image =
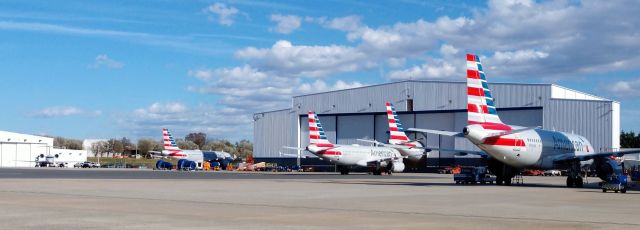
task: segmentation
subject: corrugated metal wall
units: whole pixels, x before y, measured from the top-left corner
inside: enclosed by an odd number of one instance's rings
[[[283,146],[304,146],[308,145],[307,111],[317,112],[331,142],[336,143],[336,127],[338,131],[338,144],[355,144],[357,138],[374,139],[385,142],[388,136],[384,102],[389,101],[395,104],[405,128],[414,127],[460,131],[467,124],[466,103],[466,83],[462,82],[407,81],[360,88],[293,97],[292,103],[294,109],[256,114],[264,117],[254,123],[254,157],[277,157]],[[612,120],[616,114],[610,112],[613,101],[588,101],[551,99],[551,84],[490,84],[501,117],[505,123],[524,126],[543,126],[543,128],[569,132],[584,133],[592,142],[597,149],[612,145],[612,135],[620,135],[612,130]],[[478,149],[463,138],[440,140],[442,147],[468,149]],[[407,99],[413,99],[413,113],[407,113]],[[437,137],[428,137],[429,145],[435,144]],[[300,136],[295,134],[300,130]],[[292,149],[288,153],[295,153]]]
[[[613,143],[613,135],[620,135],[619,130],[613,130],[613,119],[619,119],[614,117],[613,106],[613,102],[609,101],[590,101],[580,100],[552,99],[544,109],[543,117],[544,123],[543,127],[547,129],[579,134],[590,140],[594,148],[599,151],[609,151],[612,147]]]
[[[356,140],[359,139],[374,139],[374,115],[349,115],[347,116],[337,116],[337,144],[343,144],[347,145],[354,144],[364,144]]]
[[[254,157],[285,157],[280,155],[280,153],[297,154],[295,150],[284,149],[283,146],[289,146],[293,147],[297,146],[297,124],[296,119],[299,117],[295,113],[288,109],[284,110],[254,114]]]

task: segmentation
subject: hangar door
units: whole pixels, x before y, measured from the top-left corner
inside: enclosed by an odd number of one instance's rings
[[[344,116],[337,116],[337,144],[342,144],[346,145],[355,144],[359,144],[364,145],[365,143],[358,142],[357,139],[374,139],[374,115],[348,115]]]
[[[384,115],[375,115],[375,139],[380,142],[384,143],[388,143],[389,137],[388,129],[389,131],[388,117],[385,113]],[[414,121],[415,117],[414,114],[399,114],[399,118],[404,129],[412,128],[416,126],[414,126]],[[410,139],[415,140],[415,134],[407,133],[407,134]]]
[[[455,117],[454,113],[426,113],[424,114],[416,114],[416,127],[419,128],[438,130],[453,131],[455,127]],[[431,134],[426,134],[427,139],[426,141],[427,147],[435,147],[451,149],[454,148],[455,142],[453,137]],[[453,153],[443,152],[433,151],[429,153],[429,158],[437,158],[441,157],[446,158],[451,158]],[[419,135],[420,138],[425,136]],[[423,139],[421,142],[425,142]]]
[[[319,119],[327,136],[328,140],[332,143],[336,144],[336,116],[327,116],[319,115]],[[300,145],[299,147],[303,148],[309,145],[309,129],[308,116],[305,115],[300,117]]]

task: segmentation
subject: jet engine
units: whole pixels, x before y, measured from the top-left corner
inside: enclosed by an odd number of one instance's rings
[[[405,168],[405,164],[403,162],[399,161],[395,161],[389,164],[388,163],[387,169],[392,172],[397,173],[403,172]]]
[[[596,159],[595,164],[595,168],[597,176],[604,181],[609,181],[611,177],[611,176],[618,175],[622,175],[622,167],[617,161],[607,158],[604,159]]]

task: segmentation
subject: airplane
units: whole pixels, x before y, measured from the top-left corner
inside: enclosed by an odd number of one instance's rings
[[[174,159],[185,159],[193,161],[197,161],[202,162],[203,158],[202,151],[198,150],[183,150],[178,147],[175,140],[171,134],[171,132],[166,128],[162,128],[163,136],[163,151],[150,151],[149,153],[156,156],[167,157]]]
[[[363,142],[372,143],[378,146],[389,147],[398,150],[401,154],[414,163],[423,160],[426,155],[430,150],[424,148],[421,142],[414,140],[413,141],[409,139],[405,132],[395,108],[392,103],[386,101],[386,111],[388,119],[389,131],[389,137],[388,144],[383,143],[373,140],[361,139],[357,139]]]
[[[228,153],[220,151],[213,151],[191,150],[183,150],[178,147],[175,140],[170,132],[167,128],[163,128],[163,143],[164,149],[161,151],[149,151],[153,155],[163,157],[168,157],[174,159],[180,160],[184,159],[190,161],[196,162],[199,169],[202,165],[203,161],[219,161],[224,168],[226,168],[226,165],[237,158]]]
[[[474,154],[489,157],[489,168],[497,177],[497,184],[503,184],[510,185],[512,177],[522,168],[546,169],[567,169],[569,173],[566,182],[566,187],[583,187],[583,179],[580,173],[583,167],[594,167],[598,177],[607,182],[622,175],[622,167],[610,157],[619,157],[626,154],[639,153],[640,150],[635,150],[604,152],[596,152],[588,140],[584,137],[579,135],[542,129],[538,127],[522,127],[503,123],[498,114],[479,57],[473,54],[466,54],[467,66],[468,125],[460,132],[456,132],[411,128],[406,130],[419,132],[458,137],[464,137],[483,151],[447,150],[467,154]],[[432,150],[440,150],[433,147]]]
[[[348,175],[352,166],[358,166],[372,168],[374,175],[381,175],[384,168],[387,169],[389,173],[394,172],[400,172],[404,171],[405,166],[403,162],[404,157],[396,149],[387,147],[366,146],[354,145],[335,145],[329,142],[320,121],[314,112],[309,112],[308,115],[310,144],[304,149],[323,160],[336,164],[340,170],[341,175]],[[299,150],[301,149],[290,147],[284,147]]]

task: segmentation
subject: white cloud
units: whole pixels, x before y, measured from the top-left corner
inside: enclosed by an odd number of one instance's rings
[[[326,27],[333,29],[344,31],[353,31],[357,30],[362,27],[361,19],[363,19],[359,16],[355,15],[350,15],[352,16],[341,17],[332,19],[326,22],[326,18],[318,18],[317,21],[318,22]]]
[[[87,28],[43,23],[20,22],[10,21],[0,21],[0,30],[26,31],[30,32],[62,34],[76,36],[87,36],[105,38],[120,40],[146,45],[150,45],[169,48],[183,52],[187,51],[196,53],[215,54],[221,53],[221,48],[215,46],[210,43],[199,40],[191,36],[174,36],[136,32]]]
[[[254,65],[269,72],[274,72],[278,75],[285,76],[303,76],[312,77],[325,76],[333,73],[342,72],[350,72],[374,67],[375,63],[369,61],[367,55],[359,50],[352,47],[335,45],[323,46],[316,46],[294,45],[288,41],[282,40],[277,42],[270,48],[260,48],[250,47],[240,50],[235,53],[236,58],[247,60]]]
[[[219,2],[213,4],[206,8],[206,12],[215,14],[217,16],[217,20],[219,24],[226,26],[230,26],[234,23],[233,19],[235,15],[239,13],[239,10],[234,7],[225,5],[224,3],[219,3]],[[209,17],[212,19],[214,18]]]
[[[249,65],[245,65],[231,68],[201,69],[189,71],[189,75],[202,81],[202,85],[189,87],[190,91],[217,96],[221,97],[216,104],[201,104],[193,106],[189,106],[181,102],[156,102],[142,108],[137,109],[124,115],[119,121],[121,125],[133,131],[136,136],[157,136],[161,128],[171,128],[175,133],[204,132],[215,138],[228,138],[235,140],[246,138],[251,139],[254,113],[286,108],[291,106],[291,96],[296,95],[364,86],[358,82],[337,81],[333,85],[319,79],[311,83],[304,83],[301,78],[282,77],[260,71]]]
[[[640,30],[640,18],[633,9],[640,8],[640,2],[634,1],[582,2],[513,0],[507,1],[496,0],[490,1],[487,8],[474,10],[470,16],[453,18],[445,16],[432,20],[419,19],[413,22],[399,22],[392,25],[385,25],[373,28],[364,24],[359,16],[351,16],[331,19],[311,20],[328,28],[346,32],[346,39],[357,43],[353,48],[367,55],[366,61],[381,63],[391,58],[404,59],[419,58],[440,48],[443,58],[448,59],[454,56],[463,59],[457,51],[472,52],[487,55],[486,64],[494,68],[490,74],[511,77],[526,76],[563,77],[640,68],[640,54],[627,51],[640,49],[640,34],[628,32]],[[425,66],[413,69],[418,72],[427,73]],[[459,50],[444,50],[449,47],[438,45],[444,43]],[[440,70],[448,69],[443,63]]]
[[[96,111],[86,111],[82,109],[76,107],[70,106],[54,106],[52,107],[48,107],[38,111],[33,112],[29,115],[32,117],[41,118],[69,117],[70,116],[101,116],[102,112],[98,110]]]
[[[617,81],[611,85],[603,86],[602,87],[603,89],[608,92],[618,97],[635,97],[640,96],[640,78],[635,78],[637,79]]]
[[[294,90],[299,94],[309,94],[314,93],[331,91],[362,87],[366,85],[359,82],[354,82],[348,83],[341,80],[336,81],[334,85],[328,85],[325,81],[317,80],[312,83],[304,83],[296,87],[298,89]]]
[[[302,18],[298,16],[294,15],[288,15],[274,14],[270,16],[270,20],[278,23],[276,28],[270,28],[270,31],[274,31],[275,32],[284,34],[288,34],[299,28],[301,25]]]
[[[100,68],[119,69],[123,67],[124,67],[124,63],[112,59],[105,54],[101,54],[96,57],[95,60],[94,64],[91,66],[94,68]]]
[[[454,77],[460,74],[459,68],[451,63],[442,60],[438,60],[430,63],[426,63],[419,66],[415,66],[408,69],[392,71],[388,73],[388,77],[395,80],[418,79],[426,79],[449,78]]]
[[[193,106],[188,106],[180,102],[156,102],[146,107],[137,109],[132,112],[125,114],[119,121],[120,125],[124,126],[133,131],[136,136],[156,137],[160,134],[161,128],[170,128],[174,133],[205,132],[212,138],[229,138],[233,140],[248,138],[251,131],[251,115],[237,112],[232,109],[222,109],[209,105],[202,104]]]

